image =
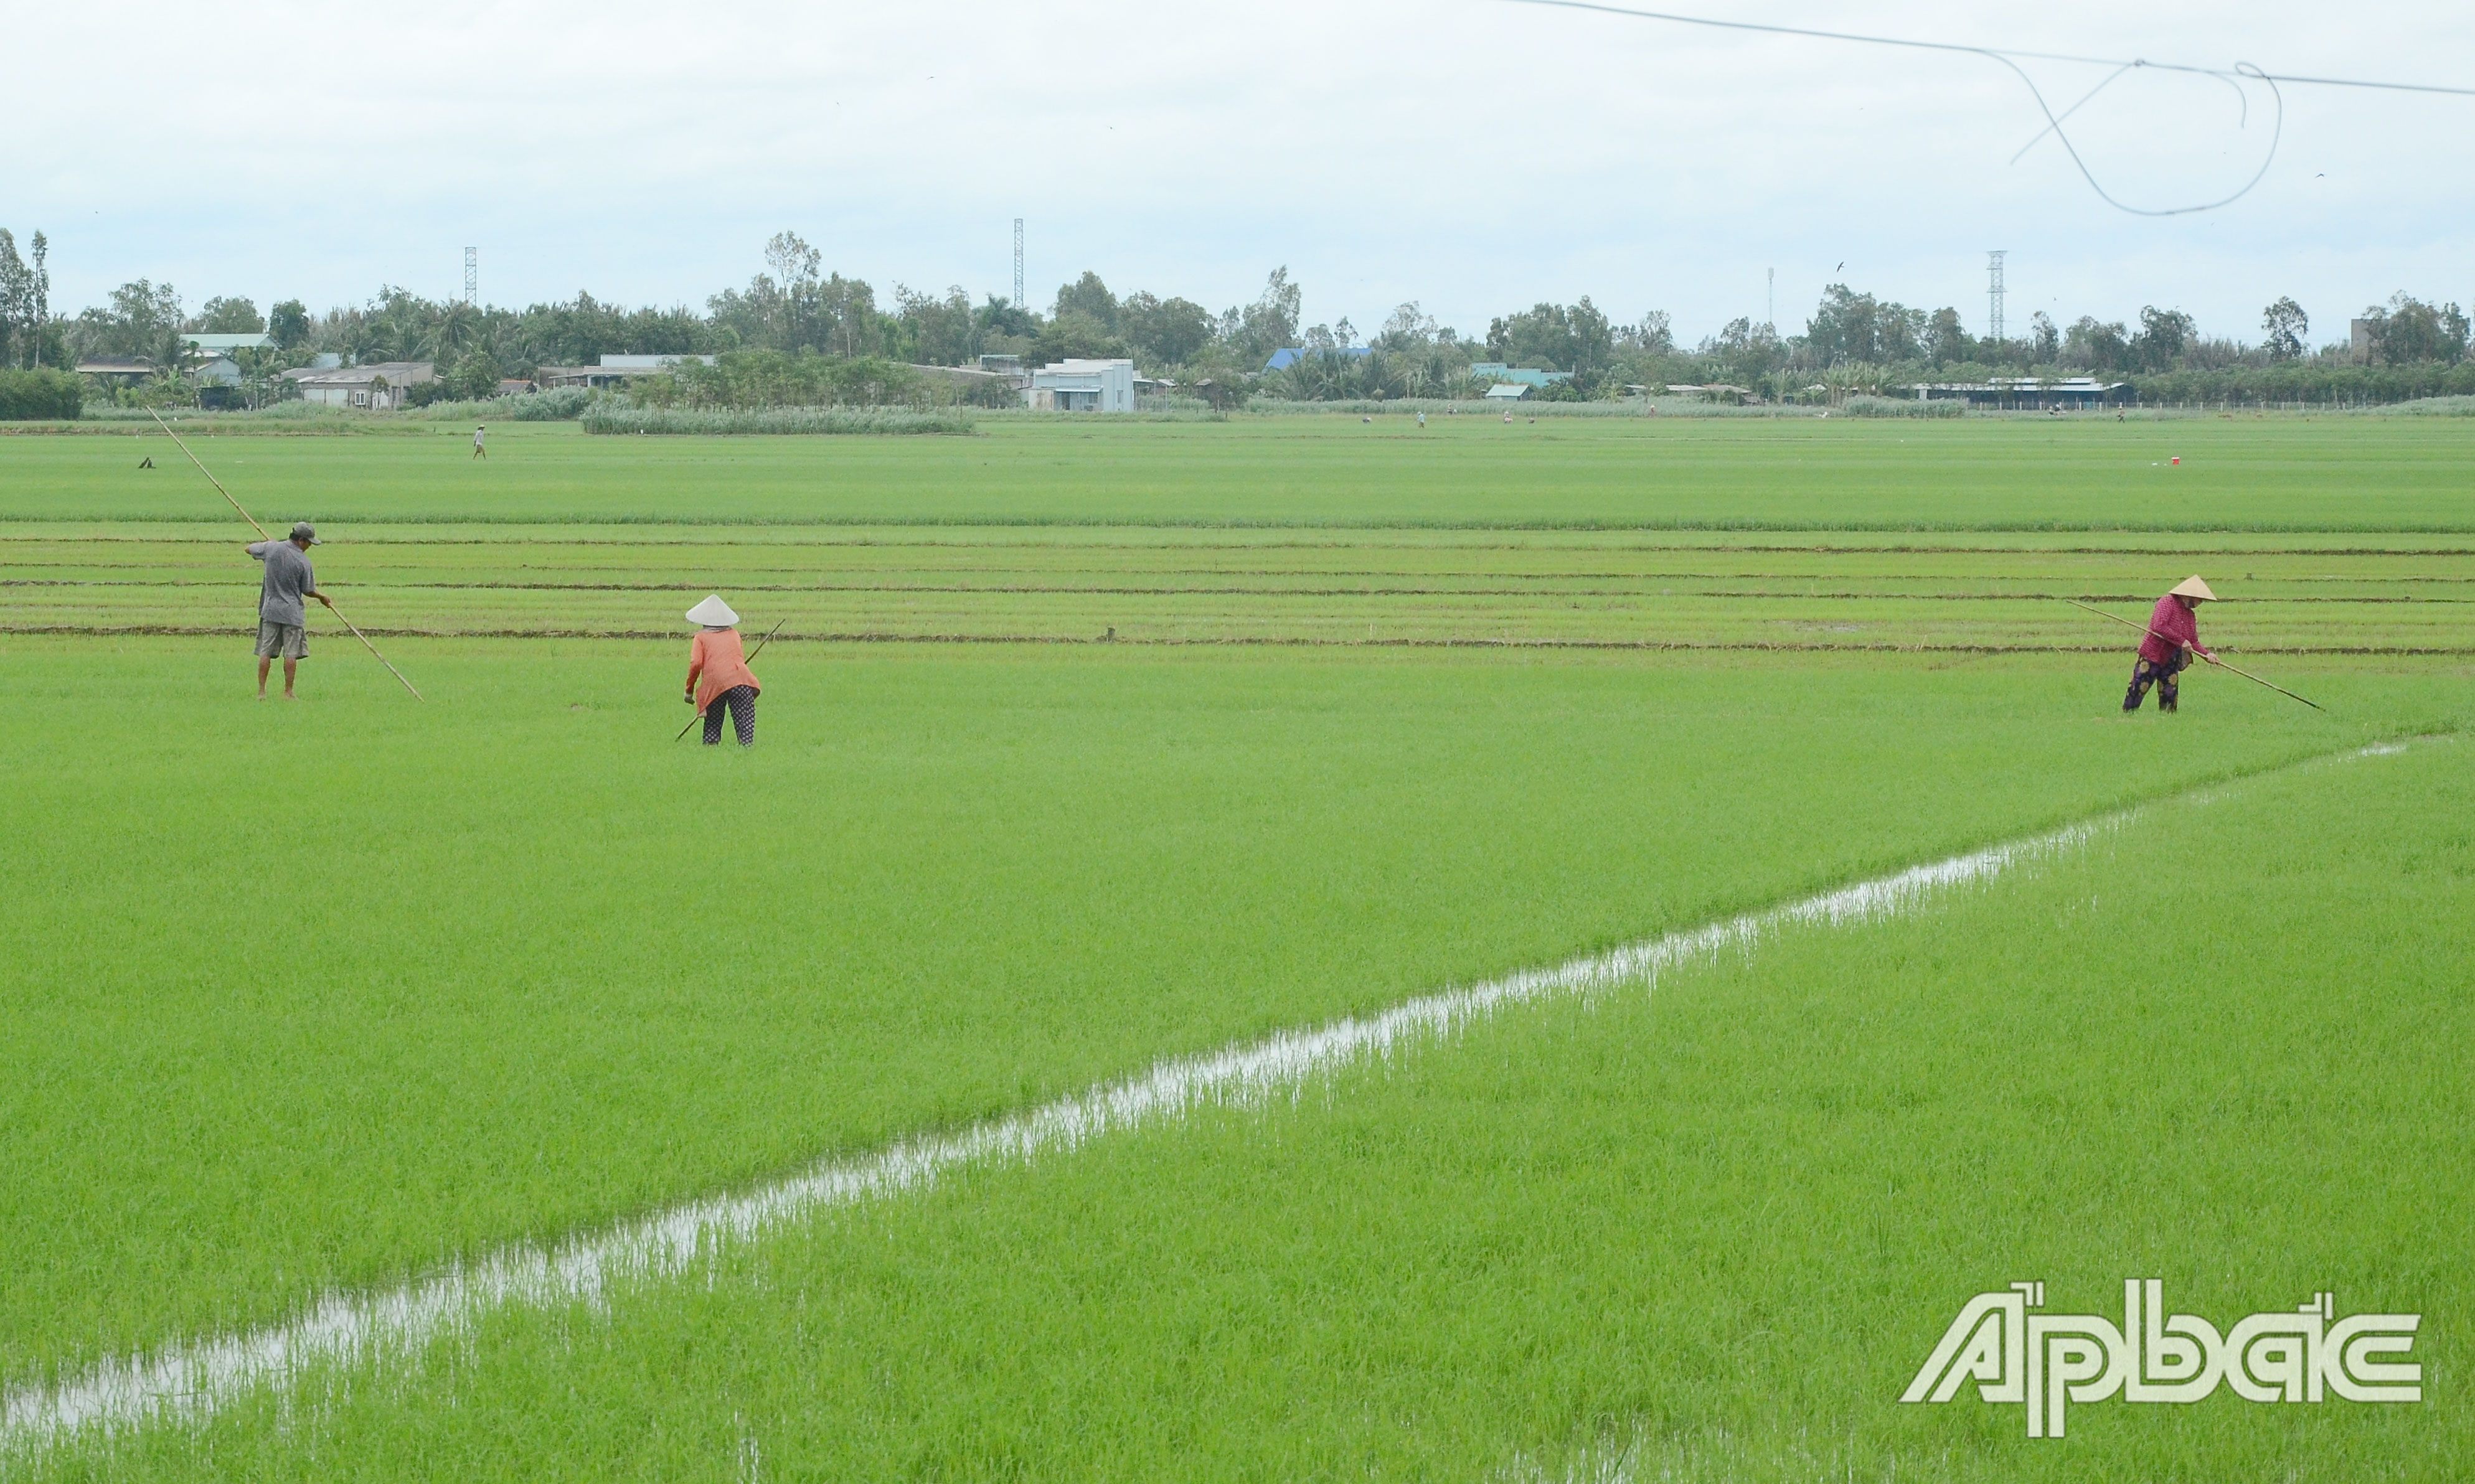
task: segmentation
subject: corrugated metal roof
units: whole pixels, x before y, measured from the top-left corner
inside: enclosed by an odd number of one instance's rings
[[[1316,353],[1307,348],[1284,348],[1274,352],[1264,367],[1266,372],[1283,370],[1309,355]],[[1364,356],[1371,353],[1372,347],[1338,348],[1337,353],[1353,358]]]

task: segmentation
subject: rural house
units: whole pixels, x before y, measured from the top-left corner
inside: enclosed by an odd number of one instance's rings
[[[1107,360],[1066,359],[1032,373],[1031,385],[1024,390],[1025,405],[1038,410],[1120,412],[1134,411],[1134,362],[1126,357]]]
[[[304,368],[283,372],[283,378],[299,386],[303,400],[313,404],[347,406],[369,410],[389,410],[401,405],[409,387],[435,380],[434,362],[393,361],[340,368]]]
[[[1469,371],[1476,379],[1516,383],[1538,389],[1572,379],[1572,373],[1530,368],[1511,367],[1504,363],[1473,363]]]
[[[1264,369],[1266,373],[1281,371],[1316,352],[1308,348],[1290,347],[1275,350],[1267,360]],[[1364,357],[1372,353],[1372,347],[1336,347],[1335,353],[1353,359]]]

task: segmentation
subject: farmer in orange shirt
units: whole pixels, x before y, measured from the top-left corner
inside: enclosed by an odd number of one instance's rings
[[[2157,687],[2160,711],[2170,713],[2178,709],[2178,674],[2197,657],[2215,658],[2212,652],[2198,643],[2195,613],[2198,602],[2215,600],[2215,595],[2196,573],[2160,598],[2150,619],[2122,706],[2124,713],[2138,710],[2152,683]]]
[[[741,634],[734,628],[740,618],[718,595],[710,595],[685,614],[686,619],[702,626],[693,641],[684,700],[698,707],[704,722],[702,742],[707,745],[719,745],[724,707],[730,714],[741,746],[752,746],[754,740],[754,707],[761,687],[746,663]]]

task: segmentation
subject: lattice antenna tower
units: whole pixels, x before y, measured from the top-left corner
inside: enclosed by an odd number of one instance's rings
[[[2004,265],[2007,250],[1991,250],[1988,255],[1990,313],[1989,318],[1989,338],[2000,343],[2007,338],[2005,328],[2005,293]]]
[[[1776,328],[1776,268],[1766,269],[1766,325]]]
[[[1013,226],[1014,270],[1013,282],[1013,301],[1017,308],[1023,307],[1025,295],[1024,253],[1024,218],[1015,218]]]
[[[463,251],[463,300],[468,305],[476,303],[478,283],[478,248],[468,245]]]

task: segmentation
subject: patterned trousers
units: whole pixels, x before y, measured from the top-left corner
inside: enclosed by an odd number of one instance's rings
[[[2178,710],[2178,673],[2192,662],[2187,652],[2179,651],[2172,658],[2161,664],[2144,659],[2137,661],[2128,691],[2121,705],[2125,713],[2138,711],[2152,683],[2157,689],[2159,709],[2169,714]]]
[[[718,745],[721,740],[723,715],[726,706],[735,728],[738,742],[742,746],[751,746],[754,741],[755,706],[758,693],[752,687],[742,685],[719,693],[703,712],[704,726],[702,740],[705,745]]]

